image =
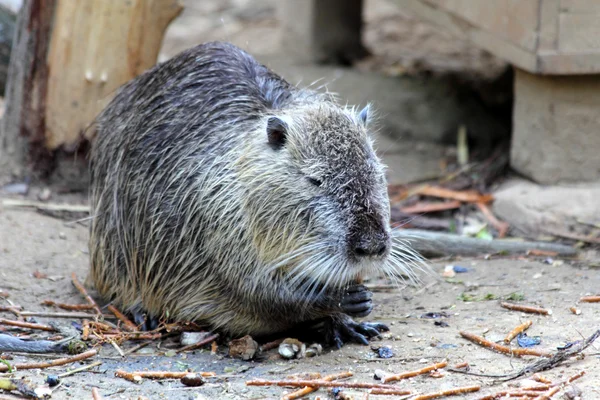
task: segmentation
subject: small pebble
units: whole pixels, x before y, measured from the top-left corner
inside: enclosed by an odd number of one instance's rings
[[[241,359],[246,361],[254,358],[255,355],[259,347],[257,342],[253,340],[251,336],[247,335],[241,338],[233,340],[229,342],[229,354],[231,357]]]
[[[48,375],[46,378],[46,383],[51,387],[53,387],[59,384],[60,382],[60,378],[56,375]]]
[[[378,357],[383,358],[390,358],[394,356],[394,354],[392,348],[389,346],[382,346],[377,349]]]
[[[201,386],[205,383],[204,379],[200,375],[191,373],[181,378],[180,382],[186,386],[194,387]]]
[[[44,188],[38,195],[38,200],[43,201],[43,202],[47,201],[51,198],[52,194],[51,190],[48,188]]]
[[[378,380],[382,380],[389,374],[384,371],[380,369],[376,369],[374,372],[374,379]]]
[[[67,237],[65,233],[63,232],[59,232],[59,235],[58,235],[60,239],[65,240],[67,239]]]
[[[185,346],[192,345],[199,342],[203,340],[210,335],[211,335],[211,332],[183,332],[180,336],[180,342],[182,346]]]

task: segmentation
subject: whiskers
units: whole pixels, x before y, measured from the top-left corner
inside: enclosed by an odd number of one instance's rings
[[[313,303],[320,300],[327,291],[343,289],[359,275],[379,276],[383,275],[398,287],[408,284],[417,285],[421,284],[421,275],[431,272],[423,257],[410,247],[410,238],[398,237],[397,230],[392,230],[392,247],[388,256],[384,260],[368,259],[357,262],[349,260],[345,252],[340,250],[338,245],[316,239],[306,240],[305,244],[288,253],[281,256],[262,271],[271,279],[277,275],[282,279],[299,303]]]

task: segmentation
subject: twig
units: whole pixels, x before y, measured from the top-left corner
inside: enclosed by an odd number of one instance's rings
[[[59,378],[62,378],[73,375],[77,373],[86,371],[102,364],[104,362],[100,361],[98,361],[91,364],[72,370],[69,371],[58,375]]]
[[[87,292],[87,291],[84,287],[78,280],[76,275],[73,271],[71,278],[72,276],[72,282],[73,284],[79,291],[90,305],[92,305],[94,310],[95,310],[98,315],[102,315],[102,312],[95,301],[93,299]]]
[[[45,331],[54,332],[57,330],[52,327],[48,325],[47,325],[17,321],[4,319],[5,318],[0,318],[0,324],[19,327],[21,328],[36,329]]]
[[[160,371],[143,371],[129,372],[122,370],[115,371],[115,376],[137,383],[141,378],[154,379],[160,380],[161,379],[180,379],[191,373],[189,372],[182,372]],[[194,372],[203,377],[215,377],[217,373],[211,372]]]
[[[510,343],[516,336],[525,331],[532,325],[532,321],[530,320],[524,323],[519,325],[509,332],[503,341],[507,344],[511,344]]]
[[[101,334],[102,338],[109,340],[113,339],[114,340],[155,340],[163,338],[163,334],[159,333],[134,332],[123,332],[114,334],[113,333]]]
[[[579,315],[581,314],[581,310],[575,307],[570,307],[569,310],[575,315]]]
[[[488,203],[493,200],[493,196],[489,194],[482,195],[473,190],[461,191],[456,191],[434,186],[425,185],[412,194],[416,194],[434,197],[456,200],[469,203],[476,203],[480,202],[484,203]]]
[[[512,348],[492,342],[482,337],[465,331],[459,332],[461,336],[481,346],[497,351],[497,352],[514,356],[518,356],[529,355],[541,357],[551,357],[552,355],[547,352],[532,349],[524,348]]]
[[[533,380],[546,384],[552,384],[552,381],[549,379],[543,376],[538,374],[534,374],[532,377]]]
[[[451,371],[470,375],[497,378],[503,381],[513,380],[527,374],[532,374],[553,368],[559,365],[566,360],[575,355],[579,354],[593,343],[600,335],[600,330],[598,330],[593,334],[584,340],[577,343],[565,349],[559,350],[548,359],[540,359],[528,365],[516,372],[508,374],[499,374],[495,375],[475,373],[467,371],[451,369]],[[586,373],[582,371],[568,379],[565,384],[579,378]]]
[[[383,379],[382,382],[385,383],[396,381],[409,378],[427,373],[441,368],[445,368],[447,366],[447,362],[443,362],[437,363],[433,365],[425,367],[421,369],[388,376]]]
[[[53,306],[66,310],[75,311],[79,311],[93,309],[94,307],[93,305],[89,304],[72,304],[58,303],[54,301],[50,300],[45,300],[40,304],[47,306]]]
[[[108,341],[119,354],[121,357],[125,357],[125,355],[123,351],[114,340],[110,339]]]
[[[64,351],[68,346],[67,344],[63,343],[46,340],[24,340],[20,338],[5,334],[0,334],[0,352],[5,352],[44,353],[55,353]]]
[[[138,330],[138,327],[115,307],[112,305],[108,305],[107,308],[110,311],[123,323],[123,328],[128,331],[133,332]]]
[[[543,242],[537,242],[517,241],[501,239],[488,240],[459,236],[455,234],[437,232],[415,229],[397,229],[394,235],[401,239],[408,241],[412,248],[424,255],[430,257],[454,255],[474,256],[484,254],[506,253],[509,254],[524,254],[528,251],[535,249],[554,251],[563,256],[576,255],[578,250],[570,246],[555,243]]]
[[[276,348],[282,343],[284,339],[282,338],[280,338],[264,344],[260,346],[261,351],[267,351]]]
[[[88,205],[57,204],[53,203],[47,203],[31,201],[10,199],[3,199],[2,202],[3,207],[11,208],[22,207],[28,207],[35,208],[40,210],[55,211],[80,212],[84,212],[89,213],[90,209]]]
[[[97,354],[97,350],[93,349],[71,357],[53,360],[48,362],[13,364],[12,368],[19,370],[28,369],[40,369],[64,365],[67,364],[83,360],[94,356]],[[4,372],[8,371],[8,366],[4,364],[0,364],[0,372]]]
[[[452,368],[457,369],[469,368],[469,363],[467,362],[464,362],[457,364]]]
[[[369,389],[371,390],[367,394],[378,395],[394,395],[396,396],[409,395],[413,393],[409,390],[397,389],[378,389],[374,388],[376,389]]]
[[[445,202],[420,202],[416,204],[411,206],[401,207],[400,211],[407,214],[419,214],[437,212],[451,210],[456,209],[461,207],[462,203],[456,200]]]
[[[318,380],[288,380],[290,379],[276,381],[261,379],[254,379],[256,380],[246,381],[246,386],[277,386],[300,387],[308,386],[317,388],[322,387],[333,387],[359,389],[374,389],[397,390],[398,386],[392,385],[380,384],[344,382],[330,382],[322,379]]]
[[[562,387],[555,387],[548,390],[548,391],[534,398],[534,400],[548,400],[555,394],[562,389],[560,388]]]
[[[600,296],[583,296],[585,297],[581,297],[579,301],[581,302],[592,303],[600,302]]]
[[[26,317],[34,317],[57,318],[85,319],[84,318],[92,319],[100,317],[105,320],[108,319],[115,319],[114,315],[106,314],[101,315],[79,312],[55,312],[23,311],[18,313],[19,316]]]
[[[307,386],[299,390],[286,395],[282,397],[282,400],[292,400],[300,398],[306,396],[311,393],[317,390],[318,388]],[[338,379],[342,379],[347,378],[353,376],[353,373],[349,371],[343,372],[336,374],[328,375],[322,378],[322,380],[329,381],[334,381]]]
[[[528,306],[502,302],[501,301],[500,306],[506,309],[527,313],[531,313],[545,315],[550,315],[551,311],[540,307],[532,306]]]
[[[507,398],[524,397],[528,398],[535,397],[539,396],[540,392],[524,390],[520,389],[521,390],[504,390],[478,398],[477,400],[495,400]]]
[[[411,400],[428,400],[443,397],[455,395],[475,392],[480,390],[480,385],[474,385],[472,386],[462,387],[458,388],[454,388],[433,393],[416,396]]]
[[[150,344],[151,343],[149,340],[148,342],[144,342],[139,344],[128,350],[124,352],[124,355],[128,355],[133,353],[146,346]]]
[[[600,244],[600,238],[594,237],[590,237],[562,230],[556,229],[545,228],[544,230],[551,235],[560,237],[574,240],[583,242],[596,244]]]
[[[477,205],[479,209],[486,218],[498,232],[498,238],[504,238],[509,228],[509,224],[503,221],[498,220],[487,205],[478,201]]]
[[[177,350],[176,353],[181,353],[181,352],[194,350],[205,345],[210,343],[218,338],[220,336],[217,334],[213,334],[198,342],[183,347]]]
[[[92,390],[92,396],[93,400],[103,400],[103,398],[100,394],[97,388],[95,387],[93,387]]]

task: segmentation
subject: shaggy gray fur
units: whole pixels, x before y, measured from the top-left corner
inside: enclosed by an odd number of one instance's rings
[[[384,168],[374,152],[367,124],[368,111],[339,106],[332,96],[293,87],[237,47],[224,43],[207,43],[184,52],[127,83],[98,118],[96,138],[91,154],[91,203],[94,216],[90,236],[91,280],[102,296],[127,310],[143,310],[152,316],[206,323],[215,329],[238,335],[258,335],[283,331],[306,321],[341,317],[340,301],[346,288],[366,273],[384,273],[394,279],[411,274],[413,255],[402,246],[393,246]]]

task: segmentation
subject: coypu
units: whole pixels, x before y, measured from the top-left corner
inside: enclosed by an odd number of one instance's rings
[[[201,322],[215,330],[234,335],[268,335],[310,325],[330,343],[340,346],[350,340],[363,343],[386,328],[383,324],[354,322],[350,316],[367,316],[372,309],[371,292],[358,283],[363,273],[384,272],[394,280],[411,273],[412,253],[394,245],[389,223],[389,202],[384,168],[374,152],[368,126],[368,108],[361,110],[339,106],[331,94],[296,88],[232,44],[213,42],[194,47],[157,66],[124,85],[98,118],[91,156],[91,204],[93,217],[90,241],[91,271],[89,281],[105,299],[131,312],[138,322],[143,313],[154,323],[158,317]]]

